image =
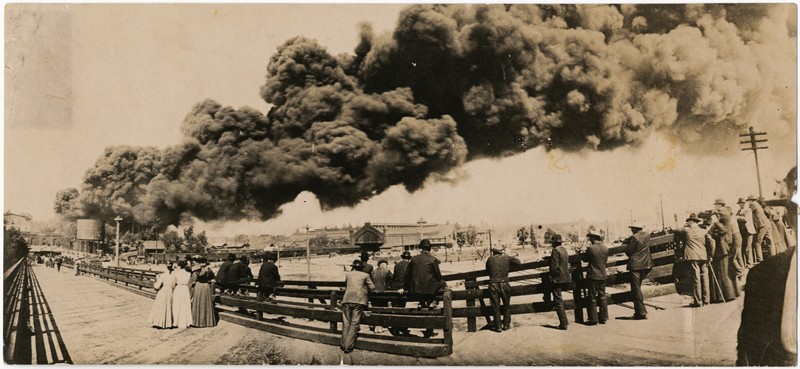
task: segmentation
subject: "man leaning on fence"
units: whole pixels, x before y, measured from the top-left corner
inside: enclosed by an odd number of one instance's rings
[[[351,266],[352,268],[350,272],[346,273],[346,289],[343,297],[341,306],[342,314],[342,334],[340,348],[345,353],[350,353],[354,348],[359,328],[360,321],[364,310],[368,304],[368,293],[375,290],[375,286],[372,281],[370,275],[364,272],[364,265],[362,260],[354,260]]]
[[[420,254],[412,258],[406,270],[405,289],[408,293],[414,295],[419,301],[420,308],[426,308],[435,306],[436,294],[438,290],[446,285],[442,277],[439,267],[439,262],[434,256],[430,255],[431,245],[429,239],[424,239],[419,242]],[[429,328],[424,331],[423,335],[428,338],[435,336],[433,329]]]
[[[550,237],[550,242],[553,248],[550,260],[549,269],[549,275],[553,284],[553,297],[554,307],[557,313],[559,320],[559,325],[557,329],[566,330],[568,326],[568,321],[564,307],[562,296],[562,291],[567,290],[572,281],[569,266],[569,254],[567,250],[562,244],[562,239],[561,235],[556,234]]]
[[[603,242],[604,235],[593,229],[588,232],[587,237],[591,243],[588,247],[586,253],[586,258],[588,262],[588,277],[590,281],[589,290],[589,318],[588,325],[605,324],[608,319],[608,312],[607,303],[605,297],[605,292],[607,277],[606,266],[608,258],[608,248]],[[599,317],[598,314],[598,304],[599,306]]]
[[[497,246],[491,248],[492,254],[487,260],[486,265],[486,269],[490,278],[488,287],[492,306],[494,314],[494,327],[491,329],[496,332],[509,330],[511,325],[510,302],[510,286],[508,276],[511,265],[521,265],[519,258],[509,256],[504,254],[505,248]]]

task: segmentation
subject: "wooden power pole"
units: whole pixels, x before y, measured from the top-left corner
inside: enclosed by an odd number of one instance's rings
[[[749,133],[740,134],[739,137],[749,137],[749,140],[740,141],[741,144],[748,144],[751,146],[740,149],[743,151],[752,150],[754,154],[756,167],[758,187],[759,193],[759,197],[763,197],[761,180],[760,175],[760,171],[757,150],[768,149],[768,146],[760,147],[759,148],[758,144],[764,142],[764,143],[768,141],[766,138],[760,139],[756,139],[756,136],[766,135],[766,132],[755,132],[753,127],[751,125],[749,128]]]

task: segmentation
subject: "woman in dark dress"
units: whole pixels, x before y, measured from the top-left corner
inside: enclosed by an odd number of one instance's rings
[[[211,287],[211,281],[214,280],[214,273],[209,267],[208,259],[200,258],[195,261],[202,266],[200,269],[194,272],[196,276],[196,282],[194,286],[194,290],[191,303],[192,313],[193,327],[211,327],[215,326],[217,321],[215,315],[213,297]]]

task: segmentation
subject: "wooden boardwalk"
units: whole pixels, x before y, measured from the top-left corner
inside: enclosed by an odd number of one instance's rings
[[[80,364],[258,364],[449,365],[556,365],[563,366],[586,365],[689,365],[732,366],[735,362],[736,335],[740,321],[742,300],[696,309],[684,307],[689,301],[678,295],[665,296],[646,301],[666,310],[650,309],[649,321],[639,321],[616,319],[632,315],[632,309],[622,306],[609,306],[611,320],[607,324],[591,327],[572,323],[568,331],[552,329],[557,320],[554,313],[527,314],[514,316],[514,329],[503,333],[496,333],[486,330],[470,333],[466,332],[466,323],[456,320],[454,336],[454,354],[433,360],[357,350],[344,356],[337,347],[279,336],[223,321],[215,328],[159,330],[151,328],[147,322],[152,304],[151,299],[94,277],[76,275],[68,268],[59,273],[55,269],[35,266],[35,271],[73,363]]]

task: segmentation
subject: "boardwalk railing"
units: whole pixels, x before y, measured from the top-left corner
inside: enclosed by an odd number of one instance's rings
[[[280,297],[275,299],[260,299],[255,285],[240,285],[238,294],[224,294],[215,292],[215,298],[221,319],[273,333],[311,341],[334,345],[340,345],[342,316],[339,305],[344,293],[340,282],[313,282],[285,281],[286,286],[302,286],[306,288],[287,287],[277,288],[275,292]],[[355,346],[359,349],[422,357],[437,357],[450,355],[452,351],[452,291],[444,290],[438,294],[441,307],[420,309],[390,306],[404,305],[405,301],[416,297],[391,292],[370,294],[371,307],[367,309],[360,323],[364,325],[396,328],[433,329],[440,337],[400,336],[367,333],[363,327]],[[106,268],[83,264],[78,267],[80,273],[93,275],[131,287],[147,291],[152,298],[155,294],[152,288],[157,272],[123,268]],[[264,315],[278,316],[270,319]]]
[[[26,351],[30,352],[30,332],[28,328],[29,314],[29,301],[28,297],[29,293],[28,266],[24,259],[20,259],[14,266],[4,273],[4,361],[7,363],[17,363]]]
[[[450,282],[463,281],[464,290],[440,290],[441,307],[432,309],[406,308],[404,303],[416,301],[416,297],[390,292],[370,294],[371,307],[362,319],[364,325],[398,328],[424,329],[431,328],[443,333],[440,337],[394,336],[366,333],[360,334],[356,347],[360,349],[426,357],[449,355],[452,351],[452,318],[466,318],[468,331],[477,331],[477,318],[483,317],[490,323],[492,313],[487,289],[488,275],[485,269],[463,273],[445,275],[444,279]],[[237,294],[216,294],[215,300],[218,304],[221,318],[247,326],[283,335],[334,345],[338,345],[342,317],[338,307],[344,292],[344,281],[307,281],[287,280],[276,290],[277,299],[264,299],[258,295],[256,285],[250,284],[236,286]],[[548,260],[541,260],[512,267],[512,272],[524,272],[509,278],[513,285],[510,292],[514,302],[510,309],[511,314],[521,314],[553,311],[552,295],[553,286],[547,275]],[[652,237],[651,250],[654,267],[646,278],[666,284],[643,288],[645,298],[675,293],[673,271],[676,243],[672,234]],[[130,268],[103,267],[82,264],[79,271],[151,292],[158,273]],[[581,266],[581,255],[571,255],[570,262],[576,281],[572,284],[574,299],[564,301],[566,309],[574,309],[576,322],[583,321],[584,311],[588,305],[588,284]],[[617,255],[624,252],[624,246],[609,248],[609,255],[613,256],[608,263],[608,286],[630,283],[629,273],[619,271],[627,264],[627,257]],[[632,300],[630,291],[609,294],[606,301],[616,304]],[[290,322],[283,319],[266,319],[264,314],[295,318]],[[250,310],[253,315],[241,313]]]
[[[4,362],[11,364],[39,364],[72,363],[70,356],[53,317],[46,299],[27,259],[24,258],[4,273]]]

